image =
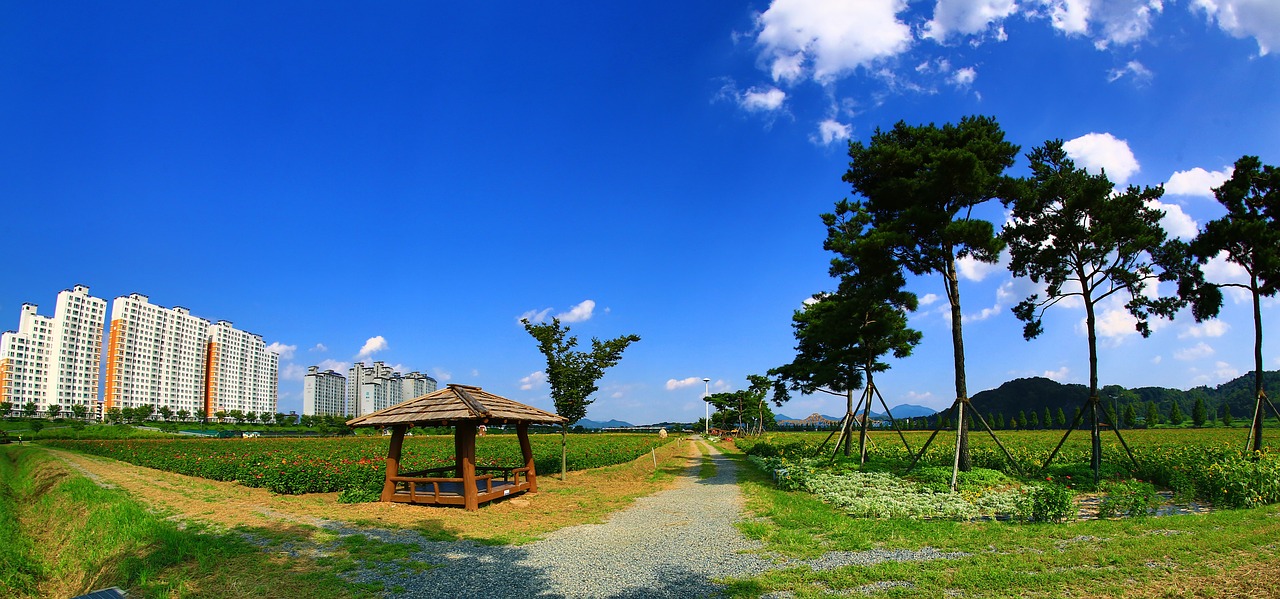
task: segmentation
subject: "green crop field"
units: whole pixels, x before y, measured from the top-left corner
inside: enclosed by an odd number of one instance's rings
[[[360,437],[337,438],[233,439],[182,438],[99,440],[50,440],[40,442],[46,446],[103,456],[147,467],[221,481],[237,481],[245,486],[264,487],[280,495],[342,491],[352,489],[379,490],[385,477],[385,463],[390,437]],[[629,462],[665,442],[655,435],[595,434],[568,437],[568,469],[579,470]],[[402,469],[413,470],[437,467],[455,462],[452,436],[407,436],[403,450]],[[491,435],[477,438],[477,465],[514,467],[522,464],[517,437],[510,435]],[[530,437],[537,470],[543,474],[560,471],[560,435],[534,435]]]

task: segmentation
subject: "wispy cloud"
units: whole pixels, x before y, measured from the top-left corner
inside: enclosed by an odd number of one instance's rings
[[[298,364],[291,363],[286,365],[280,370],[279,375],[280,379],[287,380],[300,381],[304,379],[306,372],[306,368]]]
[[[1184,330],[1178,333],[1177,338],[1214,338],[1223,336],[1230,328],[1228,324],[1221,320],[1215,319],[1187,326]]]
[[[520,379],[520,390],[530,390],[545,383],[546,377],[545,372],[541,371],[536,371]]]
[[[1213,348],[1204,342],[1197,343],[1197,345],[1175,351],[1174,358],[1178,360],[1187,361],[1197,360],[1205,358],[1214,354],[1215,352]]]
[[[318,343],[307,351],[314,352],[318,352],[323,353],[328,351],[328,347],[321,343]]]
[[[518,316],[516,320],[520,322],[527,320],[531,323],[540,323],[545,321],[552,308],[547,308],[539,310],[529,310]]]

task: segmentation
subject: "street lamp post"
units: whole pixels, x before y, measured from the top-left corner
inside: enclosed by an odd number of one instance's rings
[[[709,378],[703,378],[704,384],[704,410],[705,414],[704,421],[705,434],[709,435],[709,401],[706,400],[709,396]]]

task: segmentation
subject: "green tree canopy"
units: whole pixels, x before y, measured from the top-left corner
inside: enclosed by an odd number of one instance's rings
[[[1004,244],[989,221],[973,217],[973,208],[996,197],[1005,181],[1004,173],[1013,163],[1019,147],[1006,141],[999,125],[990,117],[966,117],[958,124],[911,126],[899,121],[890,131],[876,130],[869,143],[851,142],[849,147],[850,165],[843,179],[852,186],[853,191],[866,198],[865,208],[870,217],[869,245],[881,247],[898,264],[916,275],[940,273],[950,306],[957,408],[962,411],[969,402],[964,364],[961,303],[957,260],[966,257],[994,264]],[[957,471],[971,469],[966,426],[967,418],[960,417],[957,428]]]
[[[1228,287],[1246,290],[1252,298],[1254,329],[1254,362],[1256,407],[1250,435],[1254,452],[1261,449],[1264,393],[1263,357],[1262,352],[1263,336],[1261,298],[1274,296],[1280,287],[1280,168],[1262,164],[1256,156],[1244,156],[1236,161],[1232,176],[1214,191],[1215,198],[1227,210],[1225,215],[1207,223],[1190,246],[1190,253],[1201,265],[1218,256],[1243,268],[1249,278],[1246,282],[1224,281],[1206,282],[1197,270],[1180,282],[1180,293],[1192,299],[1193,314],[1198,321],[1217,316],[1224,300],[1221,288]]]
[[[558,318],[553,318],[550,323],[534,323],[525,318],[521,321],[525,329],[538,343],[538,347],[546,361],[546,372],[552,399],[558,415],[567,419],[562,425],[562,479],[567,468],[566,438],[569,427],[586,416],[588,406],[595,400],[590,397],[598,390],[597,383],[607,369],[616,365],[627,347],[641,338],[636,335],[627,335],[604,341],[592,337],[590,352],[575,350],[578,344],[577,337],[569,335],[570,327],[561,324]]]
[[[1165,213],[1150,206],[1164,192],[1159,188],[1140,188],[1132,186],[1120,193],[1113,193],[1114,186],[1104,172],[1095,175],[1076,167],[1063,148],[1062,140],[1052,140],[1028,153],[1032,175],[1011,184],[1004,204],[1011,209],[1011,218],[1002,233],[1011,253],[1010,271],[1045,286],[1044,297],[1033,293],[1014,308],[1014,315],[1025,323],[1023,334],[1028,341],[1043,333],[1042,320],[1045,310],[1069,298],[1079,300],[1084,306],[1089,368],[1089,396],[1086,413],[1090,416],[1092,435],[1091,465],[1097,478],[1102,452],[1099,429],[1099,394],[1097,340],[1097,314],[1100,302],[1114,296],[1124,297],[1126,310],[1136,319],[1136,329],[1145,337],[1151,334],[1147,319],[1153,315],[1171,318],[1182,302],[1179,297],[1153,298],[1143,292],[1149,283],[1174,279],[1181,270],[1162,266],[1169,256],[1186,256],[1167,243],[1167,236],[1159,222]],[[1056,448],[1046,461],[1046,467],[1056,455]]]

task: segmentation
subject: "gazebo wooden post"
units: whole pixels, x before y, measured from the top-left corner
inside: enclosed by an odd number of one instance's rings
[[[528,468],[527,474],[529,486],[528,493],[537,493],[537,488],[535,466],[534,459],[528,434],[529,426],[528,422],[519,422],[516,426],[518,438],[524,463],[524,466]]]
[[[393,433],[386,463],[386,477],[381,496],[381,502],[391,502],[394,495],[396,485],[391,479],[399,474],[399,464],[402,454],[402,444],[408,425],[394,425]]]
[[[456,427],[455,434],[456,453],[458,454],[458,467],[463,482],[464,506],[466,510],[472,511],[478,510],[478,490],[476,484],[475,457],[476,453],[476,422],[459,422]]]

